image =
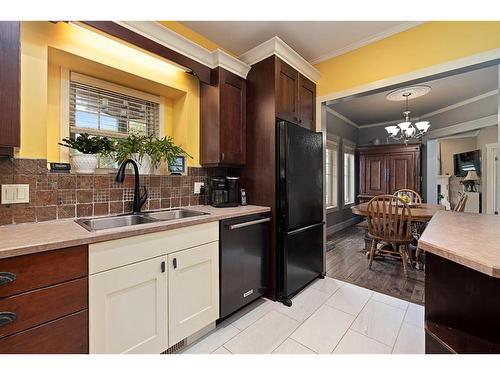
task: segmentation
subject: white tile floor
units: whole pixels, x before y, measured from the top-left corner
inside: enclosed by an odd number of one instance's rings
[[[185,349],[183,353],[190,354],[314,354],[318,353],[323,354],[424,354],[424,307],[331,278],[316,281],[293,299],[293,306],[289,308],[266,299],[261,299],[246,307],[218,325],[216,329]]]

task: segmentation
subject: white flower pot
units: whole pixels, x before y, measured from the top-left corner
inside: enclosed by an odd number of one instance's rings
[[[150,156],[146,154],[141,158],[140,159],[139,154],[135,153],[133,153],[131,158],[138,164],[139,172],[139,174],[146,175],[152,174],[153,172],[153,167]]]
[[[72,154],[71,159],[72,169],[77,173],[87,174],[91,174],[95,173],[95,169],[97,168],[98,162],[97,155],[93,154]]]

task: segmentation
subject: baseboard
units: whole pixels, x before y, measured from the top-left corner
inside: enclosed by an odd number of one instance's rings
[[[348,227],[356,224],[361,221],[361,217],[356,216],[349,219],[347,220],[328,227],[326,229],[326,235],[330,235]]]

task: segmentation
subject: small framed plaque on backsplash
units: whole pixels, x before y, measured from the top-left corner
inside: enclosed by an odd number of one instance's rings
[[[186,173],[185,157],[183,156],[178,156],[180,157],[176,157],[174,161],[170,164],[169,165],[169,171],[171,175],[185,175]]]

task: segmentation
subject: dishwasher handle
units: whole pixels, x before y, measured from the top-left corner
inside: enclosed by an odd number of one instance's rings
[[[262,218],[264,219],[260,219],[246,222],[235,224],[229,225],[229,230],[233,230],[246,227],[263,223],[271,221],[270,220],[270,218]]]

